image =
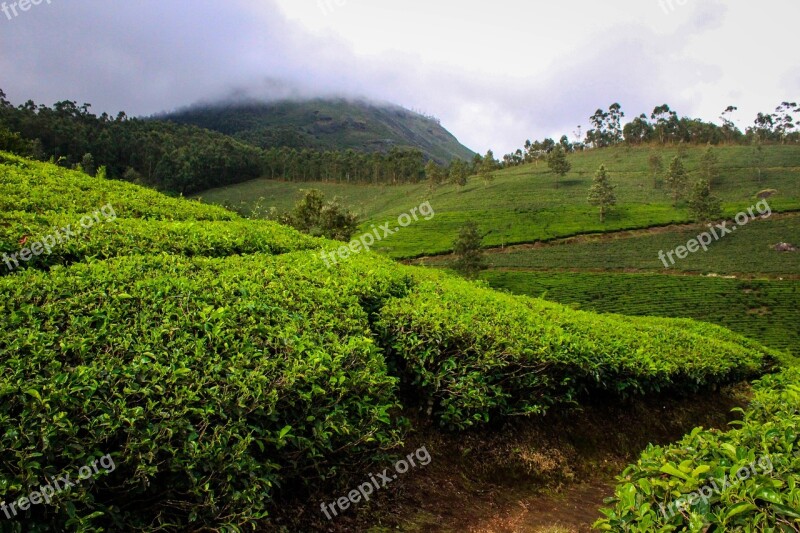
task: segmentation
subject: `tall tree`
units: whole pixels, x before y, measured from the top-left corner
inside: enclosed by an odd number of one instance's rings
[[[483,238],[479,232],[477,223],[470,221],[462,227],[457,238],[453,244],[456,260],[453,265],[456,270],[469,279],[475,279],[481,271],[486,269],[485,258],[481,247]]]
[[[700,172],[702,177],[708,184],[709,189],[712,187],[715,181],[720,175],[719,166],[719,162],[715,152],[711,146],[709,146],[704,153],[700,161]]]
[[[728,106],[722,113],[720,117],[722,124],[722,128],[723,134],[727,142],[732,142],[738,133],[740,133],[732,119],[733,113],[739,109],[735,106]]]
[[[598,170],[589,191],[588,200],[589,204],[593,206],[599,207],[601,224],[605,221],[606,214],[609,208],[617,204],[617,200],[614,191],[615,187],[610,183],[605,166],[601,165]]]
[[[495,179],[495,170],[499,167],[498,163],[495,159],[492,150],[488,150],[486,156],[483,157],[480,165],[479,172],[480,177],[484,180],[485,186]]]
[[[659,177],[664,168],[664,164],[662,156],[658,152],[652,151],[648,158],[648,163],[653,179],[653,185],[654,189],[659,188]]]
[[[425,169],[425,173],[429,188],[431,191],[444,180],[444,171],[435,161],[431,160],[426,164]]]
[[[675,156],[672,160],[665,178],[667,184],[673,195],[673,206],[676,207],[680,198],[683,197],[687,183],[687,173],[680,156]]]
[[[696,221],[706,222],[720,217],[722,213],[720,199],[712,195],[709,182],[703,179],[696,183],[693,189],[689,202],[690,210]]]
[[[555,183],[557,189],[559,186],[559,178],[563,178],[571,169],[571,164],[568,160],[565,152],[562,147],[559,145],[552,150],[548,156],[548,165],[551,171],[556,175],[556,179]]]
[[[461,159],[456,159],[450,164],[449,178],[450,182],[460,187],[464,187],[467,183],[469,172],[469,164]]]
[[[663,145],[668,140],[674,140],[679,126],[679,121],[676,112],[671,110],[669,105],[665,104],[654,108],[650,118],[654,121],[654,131],[656,136]]]
[[[781,105],[776,108],[776,111],[773,115],[773,121],[775,125],[775,131],[781,142],[785,144],[787,138],[792,132],[796,126],[793,114],[800,112],[800,108],[796,102],[781,102]]]

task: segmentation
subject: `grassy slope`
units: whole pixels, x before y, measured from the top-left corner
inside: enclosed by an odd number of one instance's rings
[[[665,273],[665,266],[658,257],[659,251],[670,251],[707,230],[704,224],[673,228],[659,228],[654,231],[630,234],[625,233],[590,236],[543,246],[494,249],[486,256],[492,269],[503,269],[541,271],[619,271],[631,269]],[[800,276],[800,254],[774,251],[774,245],[781,242],[800,243],[800,213],[790,213],[751,223],[709,246],[708,251],[691,254],[684,259],[677,259],[669,268],[670,273],[713,274],[727,275],[731,274],[772,278]],[[452,260],[450,256],[424,259],[426,264],[443,265]]]
[[[119,207],[118,231],[132,247],[119,246],[105,233],[120,258],[93,262],[94,249],[77,248],[64,262],[68,268],[13,273],[0,279],[0,421],[22,434],[7,432],[0,447],[13,449],[16,457],[0,473],[10,484],[0,484],[0,500],[63,468],[86,462],[91,454],[115,453],[123,469],[114,485],[88,485],[73,497],[79,514],[89,521],[105,519],[90,514],[99,507],[122,520],[148,521],[157,514],[165,519],[186,520],[180,509],[198,509],[206,525],[219,525],[221,509],[199,503],[218,499],[236,510],[236,520],[250,522],[268,503],[268,488],[276,481],[298,482],[301,466],[324,476],[355,457],[394,446],[400,428],[386,414],[392,403],[406,398],[430,402],[439,420],[463,427],[499,415],[533,411],[578,397],[581,391],[690,389],[753,375],[776,353],[721,328],[683,321],[594,316],[542,301],[499,294],[437,272],[398,265],[372,254],[362,254],[330,270],[295,232],[265,224],[268,240],[277,240],[280,250],[267,243],[264,252],[281,254],[288,242],[301,251],[270,256],[257,250],[208,253],[242,257],[186,258],[197,251],[176,247],[158,249],[156,257],[138,255],[142,229],[135,224],[172,224],[206,218],[197,225],[210,233],[240,221],[216,208],[169,198],[130,185],[88,178],[81,174],[0,154],[0,204],[15,207],[19,215],[74,218],[109,202]],[[158,502],[120,514],[109,503],[109,499]],[[419,388],[396,396],[388,369],[401,369],[404,384]],[[64,500],[50,516],[38,518],[63,525],[68,512]],[[326,398],[337,417],[324,432],[328,408],[315,397]],[[247,441],[258,436],[262,451]],[[166,230],[156,244],[174,237]],[[223,444],[243,439],[242,448]],[[240,474],[259,471],[258,480]],[[42,456],[41,441],[50,442]]]
[[[264,206],[274,206],[281,210],[290,208],[296,200],[300,189],[316,187],[333,196],[339,196],[365,219],[365,230],[373,223],[394,222],[397,216],[420,204],[420,198],[429,199],[436,213],[434,220],[416,223],[378,245],[377,249],[398,258],[435,254],[448,251],[460,227],[468,220],[474,220],[488,233],[484,244],[491,246],[539,241],[589,232],[601,232],[687,222],[691,219],[684,205],[672,209],[667,190],[654,189],[647,162],[651,149],[647,147],[631,148],[621,147],[577,153],[569,157],[574,168],[558,187],[544,163],[513,168],[498,172],[496,180],[487,186],[474,176],[463,190],[447,184],[430,193],[426,184],[378,187],[307,183],[289,183],[260,180],[206,192],[200,195],[204,201],[249,209],[262,197]],[[749,165],[750,147],[722,146],[716,148],[722,172],[714,193],[722,198],[725,212],[731,215],[754,204],[756,192],[768,188],[778,189],[779,194],[770,201],[775,210],[800,209],[800,146],[765,146],[765,171],[761,182]],[[602,225],[596,211],[587,204],[586,197],[594,172],[603,163],[617,187],[618,207]],[[692,181],[698,179],[697,170],[704,147],[688,147],[686,164]],[[679,152],[676,147],[658,149],[666,162]]]

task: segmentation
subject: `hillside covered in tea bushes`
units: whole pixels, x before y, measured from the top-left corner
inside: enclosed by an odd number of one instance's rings
[[[308,237],[268,221],[248,221],[220,208],[163,196],[148,190],[0,153],[0,257],[19,253],[69,224],[82,231],[12,269],[0,264],[0,502],[18,501],[48,480],[109,455],[117,466],[7,520],[0,514],[0,531],[136,531],[250,528],[272,514],[281,493],[298,494],[325,481],[346,479],[397,452],[418,418],[428,418],[446,432],[470,430],[515,415],[540,415],[551,409],[609,397],[690,392],[757,377],[774,369],[787,355],[718,326],[685,320],[593,314],[532,298],[500,293],[442,272],[398,264],[374,253],[361,253],[328,268],[319,252],[342,244]],[[767,426],[746,444],[779,438],[794,447],[798,432],[778,434]],[[110,205],[114,213],[84,229],[80,221]],[[796,411],[787,420],[796,427]]]

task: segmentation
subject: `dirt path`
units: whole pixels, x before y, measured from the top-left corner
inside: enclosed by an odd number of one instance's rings
[[[603,500],[614,494],[614,484],[612,479],[607,482],[596,482],[572,486],[558,494],[550,496],[534,496],[518,500],[514,506],[468,528],[468,533],[585,533],[592,531],[591,526],[599,516],[598,510],[603,506]]]

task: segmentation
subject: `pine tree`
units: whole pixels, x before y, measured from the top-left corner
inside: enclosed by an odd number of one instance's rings
[[[663,170],[664,165],[663,162],[663,158],[658,153],[652,152],[648,159],[648,164],[652,173],[653,179],[653,185],[654,189],[659,189],[659,181],[658,179],[660,174]]]
[[[475,279],[481,271],[487,269],[483,252],[481,247],[483,237],[480,235],[477,224],[473,222],[467,222],[461,229],[458,237],[453,244],[455,254],[457,258],[453,265],[454,268],[468,279]]]
[[[571,169],[571,164],[567,159],[566,154],[561,146],[559,145],[552,150],[548,156],[548,165],[550,169],[556,176],[556,189],[559,185],[559,177],[565,176]]]
[[[605,221],[606,214],[609,208],[617,204],[617,200],[614,191],[615,187],[610,183],[605,166],[601,165],[598,170],[589,191],[588,200],[589,204],[600,208],[600,217],[601,223]]]
[[[678,202],[681,197],[683,197],[687,182],[687,173],[680,156],[676,156],[672,160],[668,171],[665,177],[665,180],[673,195],[673,207],[677,207]]]
[[[719,218],[722,213],[720,199],[712,195],[709,183],[705,180],[701,180],[695,184],[689,203],[690,209],[693,216],[697,221],[705,222]]]
[[[487,185],[495,179],[494,171],[496,170],[498,165],[496,160],[495,160],[493,152],[490,149],[482,160],[480,165],[479,174],[484,181],[484,184]]]

